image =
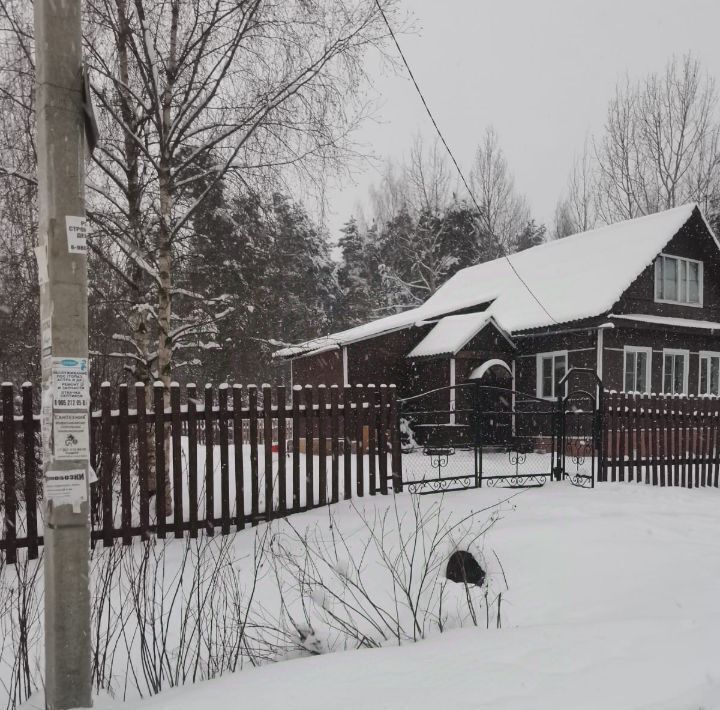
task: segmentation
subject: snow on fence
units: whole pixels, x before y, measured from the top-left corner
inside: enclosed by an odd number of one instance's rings
[[[637,482],[661,486],[704,487],[709,486],[718,487],[720,476],[720,400],[716,398],[626,394],[606,393],[604,419],[604,460],[598,476],[598,481]]]
[[[91,540],[109,547],[118,537],[124,544],[153,533],[159,537],[222,533],[356,496],[387,494],[390,483],[395,491],[402,487],[395,387],[295,387],[289,395],[285,387],[206,386],[200,397],[194,384],[185,388],[172,384],[167,408],[164,387],[156,385],[149,393],[141,383],[134,387],[135,409],[130,408],[128,385],[121,385],[115,393],[108,383],[100,391],[100,409],[92,412],[90,438],[91,462],[99,480],[91,485]],[[7,383],[2,386],[0,521],[0,551],[5,553],[7,562],[14,562],[19,548],[27,548],[29,558],[35,558],[43,542],[39,500],[42,496],[40,452],[40,417],[33,413],[33,387],[23,384],[17,414],[15,387]],[[167,494],[152,496],[153,471],[158,470],[158,488]]]

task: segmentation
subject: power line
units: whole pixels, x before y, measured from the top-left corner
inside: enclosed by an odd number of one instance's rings
[[[428,115],[458,174],[471,199],[479,213],[483,213],[454,155],[441,130],[427,102],[392,28],[382,7],[379,0],[374,1],[378,9],[417,92]],[[507,254],[503,254],[514,274],[553,323],[557,322],[519,273]]]

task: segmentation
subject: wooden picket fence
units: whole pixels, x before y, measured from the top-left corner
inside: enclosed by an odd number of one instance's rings
[[[127,546],[136,538],[213,534],[219,529],[221,533],[354,497],[402,490],[400,451],[395,387],[295,387],[289,392],[283,387],[206,386],[200,394],[194,385],[170,387],[168,408],[163,386],[156,384],[149,393],[141,383],[134,387],[134,408],[130,407],[130,387],[121,384],[116,393],[107,383],[101,387],[99,409],[92,411],[90,433],[91,463],[99,480],[91,485],[91,538],[108,546],[118,539]],[[9,563],[16,560],[18,549],[27,548],[29,558],[36,558],[43,543],[39,505],[41,497],[40,416],[33,413],[33,387],[24,384],[17,400],[14,386],[6,383],[0,389],[1,401],[2,479],[0,489],[0,548]],[[160,490],[165,479],[167,495],[151,495],[153,457]]]
[[[716,398],[606,393],[604,419],[604,460],[599,472],[598,481],[635,482],[659,486],[704,487],[718,487],[720,479],[720,400]]]

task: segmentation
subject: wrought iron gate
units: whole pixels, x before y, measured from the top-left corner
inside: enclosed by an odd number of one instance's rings
[[[585,370],[571,369],[558,386],[564,393],[553,400],[547,400],[512,389],[470,382],[458,385],[439,388],[399,400],[398,416],[401,440],[403,483],[410,492],[422,494],[466,489],[484,486],[522,488],[542,486],[549,481],[566,477],[575,485],[593,487],[601,453],[601,417],[597,399],[589,390],[576,389],[568,392],[567,383],[573,373]]]

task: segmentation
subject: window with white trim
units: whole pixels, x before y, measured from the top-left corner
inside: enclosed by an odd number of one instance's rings
[[[712,395],[716,396],[720,396],[720,352],[700,351],[699,356],[699,395],[704,396]]]
[[[567,371],[567,351],[558,351],[547,353],[541,353],[537,355],[537,397],[547,399],[554,399],[556,395],[556,387]]]
[[[655,301],[701,306],[703,299],[703,263],[696,260],[662,254],[657,257],[655,264]]]
[[[688,371],[689,351],[685,350],[663,349],[663,392],[666,394],[671,394],[688,395]]]
[[[652,348],[646,347],[625,346],[624,351],[624,375],[623,380],[625,392],[642,393],[649,394],[651,390],[651,370]]]

